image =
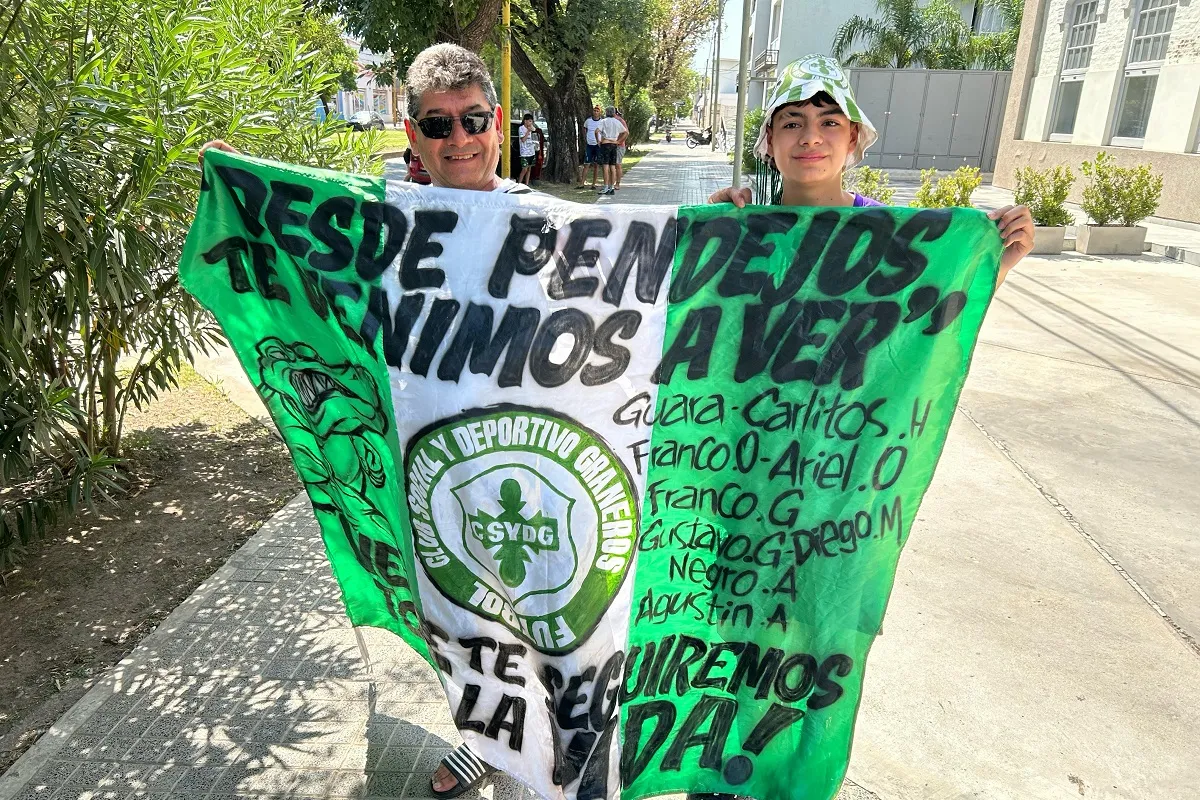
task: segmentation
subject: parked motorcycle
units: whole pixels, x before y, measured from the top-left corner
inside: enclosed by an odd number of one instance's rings
[[[702,132],[694,131],[688,131],[686,135],[687,139],[686,144],[689,149],[694,149],[700,145],[707,145],[711,143],[713,135],[711,126]]]

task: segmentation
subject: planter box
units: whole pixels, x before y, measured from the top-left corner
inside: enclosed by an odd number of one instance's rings
[[[1144,253],[1147,228],[1139,226],[1106,226],[1078,225],[1077,230],[1076,250],[1082,253],[1094,255],[1140,255]]]
[[[1065,226],[1046,227],[1042,226],[1035,226],[1034,241],[1031,254],[1058,254],[1063,253],[1066,230]]]

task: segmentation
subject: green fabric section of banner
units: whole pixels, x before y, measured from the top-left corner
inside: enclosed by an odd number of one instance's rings
[[[647,477],[622,692],[622,796],[628,800],[676,791],[728,792],[755,798],[833,799],[845,775],[868,649],[879,632],[900,554],[943,447],[986,308],[995,288],[1001,245],[994,223],[977,210],[858,209],[681,207],[681,237],[676,250]]]
[[[398,634],[428,661],[429,652],[419,633],[419,601],[410,582],[415,568],[387,367],[377,351],[384,299],[378,279],[397,254],[381,252],[381,227],[392,219],[382,179],[303,168],[211,151],[206,154],[196,222],[188,234],[179,268],[183,285],[215,313],[240,361],[275,421],[311,500],[351,623],[383,628]]]

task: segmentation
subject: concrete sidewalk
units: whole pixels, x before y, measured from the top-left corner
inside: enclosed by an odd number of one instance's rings
[[[895,800],[1073,800],[1080,797],[1131,800],[1195,800],[1200,794],[1200,557],[1196,453],[1200,453],[1200,271],[1155,257],[1114,260],[1072,254],[1023,262],[994,301],[942,460],[900,565],[885,627],[871,654],[857,732],[845,798]],[[375,663],[368,673],[347,622],[307,504],[301,497],[287,506],[0,779],[0,800],[121,800],[125,798],[324,797],[427,798],[427,775],[458,740],[434,674],[391,635],[365,631]],[[663,146],[645,157],[618,198],[655,197],[650,202],[696,202],[727,167],[680,144],[681,156]],[[484,797],[525,798],[529,792],[502,778]],[[236,368],[220,370],[227,385],[238,380]],[[645,165],[645,184],[631,181]]]

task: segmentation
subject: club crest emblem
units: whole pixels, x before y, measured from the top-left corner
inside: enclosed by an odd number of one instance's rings
[[[572,420],[541,409],[506,407],[488,409],[436,423],[411,442],[406,461],[406,479],[416,558],[439,591],[458,606],[500,622],[541,652],[558,655],[573,650],[592,632],[619,589],[633,557],[639,508],[632,481],[623,465],[598,436]]]

